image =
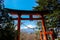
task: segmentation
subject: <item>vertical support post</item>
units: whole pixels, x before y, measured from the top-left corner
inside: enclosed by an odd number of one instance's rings
[[[50,30],[51,34],[50,35],[52,40],[55,40],[54,36],[53,32],[54,34],[53,29]]]
[[[32,14],[28,15],[30,16],[30,20],[32,20]]]
[[[20,15],[18,15],[18,35],[17,40],[20,40],[20,23],[21,19],[20,21]]]
[[[55,40],[54,37],[53,33],[51,34],[52,40]]]
[[[41,32],[43,32],[44,40],[47,40],[46,29],[44,19],[43,15],[41,15],[42,19],[42,27],[43,31]]]
[[[40,40],[42,40],[42,31],[40,31]]]

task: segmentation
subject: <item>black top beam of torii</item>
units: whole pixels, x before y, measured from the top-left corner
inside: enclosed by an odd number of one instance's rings
[[[14,12],[12,13],[14,14],[18,14],[20,15],[23,14],[21,15],[26,14],[42,14],[42,15],[50,13],[52,11],[48,10],[38,11],[26,10],[18,10],[6,8],[3,8],[8,11],[8,13]]]

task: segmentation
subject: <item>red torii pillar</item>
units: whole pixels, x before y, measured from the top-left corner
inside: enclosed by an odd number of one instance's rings
[[[44,19],[44,17],[45,16],[41,15],[42,19],[42,25],[43,37],[44,35],[43,40],[48,40],[47,37],[46,32],[45,34],[46,30]]]
[[[20,17],[22,16],[18,15],[18,29],[17,27],[18,33],[17,40],[20,40],[20,25],[21,21]]]
[[[41,37],[40,37],[40,40],[48,40],[47,34],[49,34],[51,36],[52,40],[55,40],[54,35],[52,30],[49,31],[49,32],[46,31],[45,22],[44,22],[44,16],[43,15],[40,16],[42,17],[42,31],[40,31],[40,35]],[[42,39],[42,37],[44,38]],[[44,35],[42,36],[42,35]],[[44,37],[43,36],[44,36]]]

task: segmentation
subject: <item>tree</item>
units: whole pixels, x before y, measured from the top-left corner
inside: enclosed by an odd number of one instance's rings
[[[16,40],[17,35],[17,31],[15,29],[15,25],[14,27],[12,17],[9,16],[7,12],[9,11],[5,9],[4,8],[4,0],[0,0],[0,40]]]
[[[45,21],[46,24],[45,24],[47,28],[53,28],[57,26],[57,21],[59,18],[58,17],[60,14],[60,10],[59,12],[60,6],[60,4],[58,0],[38,0],[35,2],[39,5],[33,8],[35,9],[32,10],[40,11],[45,10],[49,10],[53,12],[48,13],[50,14],[44,15]]]
[[[34,8],[33,10],[39,11],[48,10],[53,12],[48,13],[50,14],[44,15],[45,25],[45,26],[47,29],[48,31],[50,27],[51,28],[56,28],[57,26],[57,22],[60,18],[60,1],[58,0],[38,0],[35,2],[39,5],[35,7]],[[39,20],[37,23],[38,27],[39,27],[41,22]],[[55,32],[55,34],[56,34],[56,33]]]
[[[15,39],[17,36],[17,31],[15,29],[15,27],[14,27],[12,18],[10,17],[6,11],[8,11],[3,9],[2,12],[0,9],[0,40],[15,40]]]

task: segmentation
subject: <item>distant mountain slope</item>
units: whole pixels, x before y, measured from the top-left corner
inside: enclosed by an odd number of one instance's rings
[[[21,29],[21,32],[33,33],[35,31],[32,29]]]

